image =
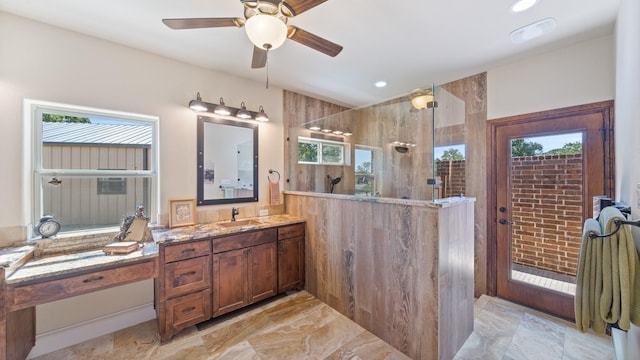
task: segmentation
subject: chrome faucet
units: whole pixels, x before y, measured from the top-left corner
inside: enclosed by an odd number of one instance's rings
[[[235,216],[238,215],[239,215],[239,209],[234,207],[232,209],[232,216],[231,220],[232,222],[236,221]]]

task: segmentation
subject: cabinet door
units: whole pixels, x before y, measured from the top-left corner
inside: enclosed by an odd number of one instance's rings
[[[304,282],[304,236],[278,241],[278,293],[283,292],[291,289],[303,287]]]
[[[240,249],[212,255],[213,256],[213,315],[215,316],[235,310],[242,307],[247,304],[247,269],[245,249]]]
[[[247,249],[248,267],[249,303],[257,302],[277,294],[277,246],[275,241],[273,242],[252,247]]]

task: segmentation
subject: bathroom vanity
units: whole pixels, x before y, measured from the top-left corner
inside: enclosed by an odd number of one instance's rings
[[[101,250],[34,259],[33,254],[34,248],[29,245],[3,251],[0,255],[2,266],[0,266],[0,326],[0,360],[8,360],[25,359],[35,344],[35,306],[57,300],[156,277],[157,273],[156,253],[147,247],[129,254],[108,256]]]
[[[170,340],[174,334],[190,326],[227,313],[295,288],[302,288],[304,284],[304,257],[305,223],[302,219],[285,215],[278,215],[252,220],[240,220],[236,222],[222,222],[153,232],[154,239],[159,245],[158,263],[159,273],[155,283],[155,299],[160,337],[163,342]]]
[[[101,250],[35,258],[33,245],[0,250],[0,360],[25,359],[35,344],[35,306],[95,291],[148,279],[155,279],[155,304],[158,317],[158,328],[162,341],[167,341],[180,330],[219,315],[224,314],[291,289],[304,287],[304,260],[305,220],[284,214],[257,218],[152,231],[154,241],[131,253],[122,255],[107,255]]]

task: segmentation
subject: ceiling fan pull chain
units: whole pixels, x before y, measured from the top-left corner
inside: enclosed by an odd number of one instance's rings
[[[266,89],[270,88],[269,87],[269,50],[271,46],[270,46],[267,44],[265,44],[266,52],[266,59],[265,63],[266,67]]]

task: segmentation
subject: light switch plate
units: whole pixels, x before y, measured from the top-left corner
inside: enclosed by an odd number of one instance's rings
[[[259,215],[262,216],[268,216],[268,209],[263,209],[259,211]]]

